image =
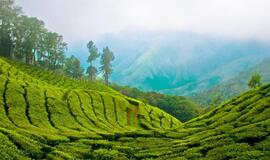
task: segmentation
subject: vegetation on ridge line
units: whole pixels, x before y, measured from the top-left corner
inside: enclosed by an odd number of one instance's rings
[[[170,114],[174,116],[183,122],[187,121],[198,116],[204,112],[204,109],[200,106],[191,100],[185,97],[179,96],[167,95],[159,93],[153,92],[145,92],[138,90],[140,89],[130,87],[128,86],[121,86],[117,84],[113,83],[112,85],[111,83],[111,87],[123,94],[130,97],[140,100],[144,102],[160,108],[164,110]]]

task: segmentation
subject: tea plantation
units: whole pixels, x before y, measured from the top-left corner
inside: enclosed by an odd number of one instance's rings
[[[0,159],[124,159],[214,159],[218,160],[237,159],[270,159],[270,84],[248,92],[221,105],[201,116],[184,123],[157,108],[125,96],[102,84],[83,80],[76,80],[37,68],[0,58],[0,111]]]

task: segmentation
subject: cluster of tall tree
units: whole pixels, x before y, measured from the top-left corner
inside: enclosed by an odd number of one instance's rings
[[[101,65],[99,69],[102,74],[105,81],[105,84],[108,85],[109,83],[109,77],[112,73],[112,65],[111,63],[114,59],[115,58],[113,52],[107,47],[104,48],[102,54],[99,53],[98,50],[93,41],[89,41],[88,45],[87,43],[87,49],[88,47],[89,54],[87,62],[89,63],[89,65],[87,69],[87,73],[89,77],[90,80],[95,80],[98,72],[98,69],[94,66],[93,62],[98,58],[101,57],[100,62]]]
[[[45,26],[44,22],[34,17],[29,17],[22,14],[22,9],[14,4],[14,0],[0,0],[0,56],[6,57],[12,59],[20,60],[28,64],[41,66],[48,69],[53,70],[60,70],[64,71],[69,75],[76,78],[83,74],[83,70],[81,69],[80,62],[76,57],[72,56],[70,58],[66,58],[65,53],[67,50],[67,43],[63,42],[63,37],[57,33],[48,31]]]
[[[67,49],[67,43],[63,42],[63,37],[56,33],[48,31],[45,27],[44,22],[34,17],[29,17],[22,14],[22,9],[14,5],[14,0],[0,0],[0,55],[6,57],[13,59],[18,59],[23,61],[28,64],[40,65],[45,66],[51,69],[55,69],[62,68],[64,64],[65,56],[65,52]]]
[[[14,0],[0,0],[0,56],[18,60],[25,62],[27,64],[40,66],[51,70],[64,72],[66,74],[74,78],[81,78],[84,74],[84,70],[81,66],[80,60],[74,56],[66,57],[65,53],[67,50],[67,43],[63,42],[63,37],[57,33],[48,31],[45,26],[44,22],[34,17],[29,17],[22,14],[22,9],[14,4]],[[98,70],[93,63],[97,58],[101,57],[101,66],[99,69],[103,75],[106,84],[108,84],[108,80],[112,70],[111,62],[114,58],[113,54],[108,47],[104,48],[102,54],[99,53],[97,48],[91,40],[87,45],[90,54],[88,58],[89,67],[88,67],[86,72],[91,80],[95,80]]]

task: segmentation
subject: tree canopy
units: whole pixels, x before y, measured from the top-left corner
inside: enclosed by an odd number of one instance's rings
[[[55,32],[51,32],[45,27],[45,23],[35,17],[29,17],[22,14],[22,9],[14,4],[14,0],[0,0],[0,55],[9,58],[19,60],[26,63],[26,64],[35,65],[52,70],[65,70],[67,74],[73,77],[77,77],[82,75],[82,73],[79,60],[73,56],[66,59],[65,53],[68,47],[67,43],[63,41],[63,36],[62,36]],[[68,67],[72,67],[69,70]],[[75,74],[69,74],[72,72]]]
[[[87,62],[90,64],[87,69],[87,73],[90,79],[90,80],[94,80],[98,71],[97,71],[96,67],[93,66],[93,62],[101,55],[98,52],[98,50],[96,46],[95,46],[93,41],[89,41],[88,45],[87,43],[87,49],[88,47],[89,54]]]
[[[73,54],[72,56],[66,59],[64,71],[66,72],[66,74],[74,78],[78,78],[82,77],[84,69],[83,71],[83,67],[82,69],[79,59],[77,59]]]
[[[249,87],[251,88],[255,88],[261,86],[261,79],[262,79],[260,74],[257,74],[257,73],[253,75],[252,76],[249,81],[248,84]]]
[[[113,69],[112,70],[112,65],[111,63],[114,59],[115,58],[113,52],[107,47],[106,46],[103,50],[103,54],[101,56],[101,65],[100,70],[103,74],[104,80],[105,80],[105,84],[108,85],[109,83],[109,77],[112,73]]]

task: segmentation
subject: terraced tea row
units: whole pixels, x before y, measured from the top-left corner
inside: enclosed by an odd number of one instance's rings
[[[92,88],[90,82],[85,82],[86,87],[80,82],[70,87],[63,87],[77,81],[64,77],[58,79],[63,81],[58,82],[55,74],[46,72],[50,78],[42,77],[42,71],[35,67],[31,73],[31,67],[17,70],[17,62],[12,65],[0,59],[0,91],[1,95],[0,100],[0,156],[4,159],[208,159],[269,159],[270,155],[270,84],[254,90],[233,99],[197,118],[182,124],[176,119],[159,109],[122,95],[100,84],[97,88]]]
[[[27,79],[31,81],[38,80],[47,84],[54,85],[52,86],[67,89],[86,89],[108,92],[112,94],[120,95],[119,93],[112,89],[104,85],[100,84],[100,83],[82,79],[82,80],[73,79],[65,76],[64,77],[63,73],[55,73],[51,71],[45,70],[38,67],[30,66],[19,62],[13,61],[7,59],[3,59],[6,60],[1,64],[7,67],[9,66],[17,72],[22,72],[28,75],[29,75],[30,79]],[[8,62],[9,64],[5,63]]]
[[[204,115],[185,123],[175,132],[169,132],[166,136],[169,138],[177,139],[170,142],[172,143],[163,142],[152,146],[148,146],[137,153],[141,157],[148,157],[160,159],[214,159],[218,160],[223,159],[269,159],[270,155],[270,85],[268,85],[256,90],[250,91],[223,104]]]
[[[171,116],[155,107],[148,106],[140,102],[118,94],[111,94],[111,92],[103,92],[96,90],[83,89],[74,87],[64,89],[64,87],[52,86],[56,81],[50,84],[39,79],[33,78],[23,72],[18,70],[1,59],[1,71],[0,81],[2,97],[0,101],[3,107],[1,113],[3,118],[17,127],[26,129],[35,133],[50,137],[51,133],[58,135],[59,134],[69,136],[72,132],[75,135],[82,135],[82,131],[88,137],[102,135],[118,133],[133,132],[144,130],[150,130],[171,129],[178,127],[180,122]],[[70,82],[75,81],[67,78],[63,78]],[[51,79],[53,79],[53,74],[51,73]],[[99,85],[105,88],[105,86]]]

